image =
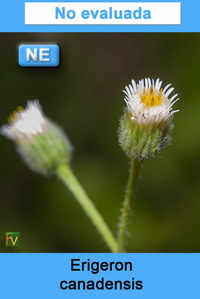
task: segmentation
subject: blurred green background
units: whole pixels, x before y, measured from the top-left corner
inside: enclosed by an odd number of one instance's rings
[[[70,34],[33,34],[1,34],[0,61],[0,94],[1,98],[0,125],[5,123],[10,113],[19,105],[24,106],[29,99],[39,99],[45,113],[64,128],[74,146],[74,157],[71,163],[74,171],[115,234],[117,230],[117,225],[128,173],[128,160],[118,145],[117,132],[119,118],[125,105],[122,90],[133,78],[137,81],[145,77],[163,79],[163,85],[172,83],[181,99],[174,107],[181,110],[175,116],[174,121],[175,125],[172,145],[165,149],[159,157],[146,161],[143,166],[132,217],[128,247],[128,252],[200,252],[199,232],[200,228],[200,113],[199,73],[200,67],[200,34],[182,33],[156,33]],[[1,196],[0,201],[0,252],[107,252],[108,250],[98,233],[72,196],[56,177],[43,177],[29,170],[15,151],[15,145],[0,135],[1,154],[0,159],[1,178],[0,183]],[[61,65],[56,68],[20,68],[17,63],[17,48],[20,43],[57,43],[61,49]],[[5,247],[5,233],[10,231],[21,232],[20,247]]]

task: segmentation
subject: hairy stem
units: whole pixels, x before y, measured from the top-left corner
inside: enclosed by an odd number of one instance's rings
[[[129,222],[132,209],[132,206],[136,184],[138,177],[140,168],[140,164],[141,164],[139,160],[134,160],[134,158],[131,162],[130,172],[129,176],[123,204],[122,211],[119,223],[118,239],[117,252],[125,252],[126,239],[127,235],[128,227]]]

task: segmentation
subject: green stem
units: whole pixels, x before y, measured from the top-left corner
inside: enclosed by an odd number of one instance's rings
[[[110,230],[102,217],[88,196],[76,178],[69,166],[65,164],[59,166],[57,170],[57,174],[58,176],[69,189],[77,200],[90,219],[97,229],[98,231],[101,235],[109,248],[110,248],[111,252],[116,252],[117,244],[117,243]]]
[[[134,194],[135,188],[139,173],[140,167],[140,161],[138,160],[134,160],[134,158],[131,162],[131,164],[130,173],[128,181],[124,200],[119,224],[118,239],[117,252],[125,252],[125,246],[127,233],[128,223],[129,225],[130,216],[132,209],[132,203],[134,198]]]

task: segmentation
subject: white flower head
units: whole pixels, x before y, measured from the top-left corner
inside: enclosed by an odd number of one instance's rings
[[[62,129],[44,115],[38,100],[33,101],[28,101],[26,108],[24,109],[20,107],[16,111],[12,113],[8,120],[10,124],[3,125],[0,131],[0,133],[15,142],[17,146],[17,150],[20,154],[24,161],[28,166],[32,170],[45,175],[55,173],[59,165],[70,162],[72,147],[70,142],[67,136]]]
[[[161,152],[161,150],[171,143],[171,134],[173,127],[172,121],[174,113],[179,110],[173,110],[173,105],[178,99],[176,94],[170,96],[174,89],[169,83],[163,90],[162,87],[162,82],[159,78],[155,81],[149,78],[140,80],[138,84],[133,80],[129,86],[126,86],[124,91],[125,95],[125,101],[127,105],[127,109],[125,109],[120,121],[118,132],[119,142],[120,145],[126,154],[131,158],[141,160],[153,157]]]
[[[133,80],[130,85],[125,87],[124,93],[126,95],[124,99],[127,105],[128,111],[132,115],[131,119],[140,125],[145,125],[145,126],[162,124],[167,126],[172,119],[175,112],[179,111],[172,108],[175,102],[179,100],[177,97],[178,95],[176,94],[169,98],[174,89],[169,83],[163,90],[161,87],[163,82],[158,79],[155,82],[154,79],[145,78],[145,79],[140,80],[138,84]]]
[[[38,100],[33,100],[35,101],[28,101],[25,109],[18,107],[17,110],[12,113],[8,120],[9,124],[4,125],[1,129],[1,134],[5,136],[14,141],[33,141],[35,137],[39,134],[42,134],[46,132],[48,128],[48,122],[44,115],[41,107]]]

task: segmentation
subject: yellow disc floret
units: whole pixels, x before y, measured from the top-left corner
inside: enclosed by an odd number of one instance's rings
[[[9,123],[13,123],[17,118],[20,112],[24,112],[24,108],[20,106],[18,106],[16,110],[12,112],[10,116],[8,117],[8,121]]]
[[[150,89],[147,90],[145,87],[141,96],[141,102],[144,103],[147,108],[158,106],[162,104],[163,103],[162,94],[162,90],[159,91],[155,90],[151,85]]]

